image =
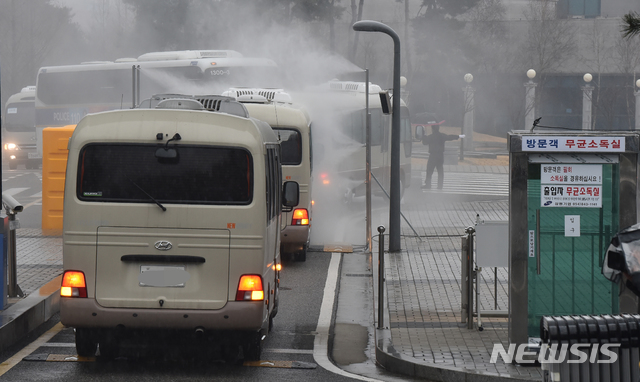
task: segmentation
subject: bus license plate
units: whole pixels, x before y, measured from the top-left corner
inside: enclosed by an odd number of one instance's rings
[[[139,286],[148,287],[184,287],[186,282],[190,276],[188,272],[186,271],[185,266],[153,266],[143,265],[140,267],[139,282]]]

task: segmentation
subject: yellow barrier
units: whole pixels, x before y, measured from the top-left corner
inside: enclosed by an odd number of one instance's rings
[[[42,232],[48,235],[61,235],[63,226],[63,215],[64,193],[66,167],[68,155],[68,141],[72,134],[76,126],[75,125],[63,126],[65,127],[47,128],[43,129],[42,135],[43,139],[42,186]]]

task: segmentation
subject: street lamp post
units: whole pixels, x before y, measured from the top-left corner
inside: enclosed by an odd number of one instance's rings
[[[387,34],[393,39],[394,49],[393,88],[392,113],[391,148],[390,181],[390,201],[389,224],[389,252],[398,252],[401,250],[400,239],[400,199],[401,195],[400,184],[400,105],[401,96],[400,75],[400,39],[396,32],[388,26],[380,22],[368,20],[362,20],[353,24],[353,31],[376,32],[381,32]]]
[[[635,97],[635,110],[636,108],[635,117],[635,130],[640,130],[640,90],[636,90],[634,93]],[[636,87],[640,89],[640,79],[638,79],[635,83]]]
[[[582,130],[592,130],[592,94],[594,87],[590,83],[593,77],[590,73],[587,73],[582,77],[586,84],[580,88],[583,90],[583,101],[582,124]]]
[[[535,116],[535,89],[537,84],[533,82],[533,78],[535,78],[536,74],[535,70],[529,69],[526,74],[529,79],[530,80],[523,85],[526,87],[525,112],[525,130],[532,129]]]
[[[469,73],[464,75],[464,79],[467,84],[463,89],[465,102],[464,111],[463,128],[461,134],[465,136],[465,138],[461,138],[460,159],[463,160],[463,150],[473,149],[472,143],[473,143],[474,115],[474,97],[475,89],[470,85],[473,80],[473,75]]]

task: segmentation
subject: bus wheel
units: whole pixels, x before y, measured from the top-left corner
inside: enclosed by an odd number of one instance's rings
[[[245,342],[242,346],[243,353],[243,357],[245,361],[256,361],[260,360],[261,352],[261,333],[251,333],[246,337]]]
[[[302,262],[306,262],[306,260],[307,244],[303,245],[302,251],[295,254],[294,257],[295,261]]]
[[[79,356],[87,357],[91,357],[95,356],[97,350],[98,344],[92,331],[88,329],[78,328],[74,331],[76,332],[75,339],[76,346],[76,350]]]

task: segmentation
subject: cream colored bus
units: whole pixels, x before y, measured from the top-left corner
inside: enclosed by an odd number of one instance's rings
[[[227,98],[213,96],[196,99],[166,99],[152,109],[137,109],[89,114],[81,120],[70,139],[64,202],[63,248],[64,271],[61,292],[60,312],[62,324],[75,328],[77,353],[82,356],[93,356],[99,347],[100,355],[109,358],[117,356],[122,340],[134,333],[152,334],[172,332],[213,339],[232,355],[242,349],[244,359],[259,359],[262,339],[269,331],[278,309],[280,226],[282,205],[293,206],[298,203],[298,188],[295,182],[282,183],[280,146],[277,137],[267,123],[251,118],[242,105]]]
[[[17,169],[18,164],[24,164],[27,169],[38,169],[40,160],[32,159],[37,152],[36,147],[35,106],[35,86],[29,86],[22,89],[21,92],[10,96],[6,103],[3,115],[2,131],[3,151],[3,162],[8,163],[8,167],[12,170]]]
[[[365,195],[366,165],[366,111],[367,99],[371,118],[371,170],[375,179],[372,183],[372,190],[375,195],[384,196],[384,192],[377,182],[388,192],[391,172],[391,129],[392,115],[384,114],[380,97],[381,87],[370,83],[368,91],[365,83],[334,80],[297,95],[308,110],[314,122],[315,143],[323,158],[316,162],[318,181],[316,189],[316,201],[322,196],[333,195],[328,201],[318,201],[322,206],[329,205],[338,197],[349,203],[354,196],[361,196]],[[411,182],[411,155],[412,143],[410,115],[405,103],[401,100],[400,115],[400,171],[401,192],[408,188]]]
[[[299,204],[293,208],[283,211],[283,229],[281,233],[281,254],[299,261],[306,261],[306,254],[309,244],[312,216],[312,194],[311,190],[312,176],[312,145],[311,120],[305,108],[298,104],[293,103],[290,95],[281,89],[233,88],[222,94],[233,97],[245,105],[251,117],[267,122],[275,132],[281,144],[282,156],[282,172],[284,181],[293,181],[299,184],[300,194]]]

